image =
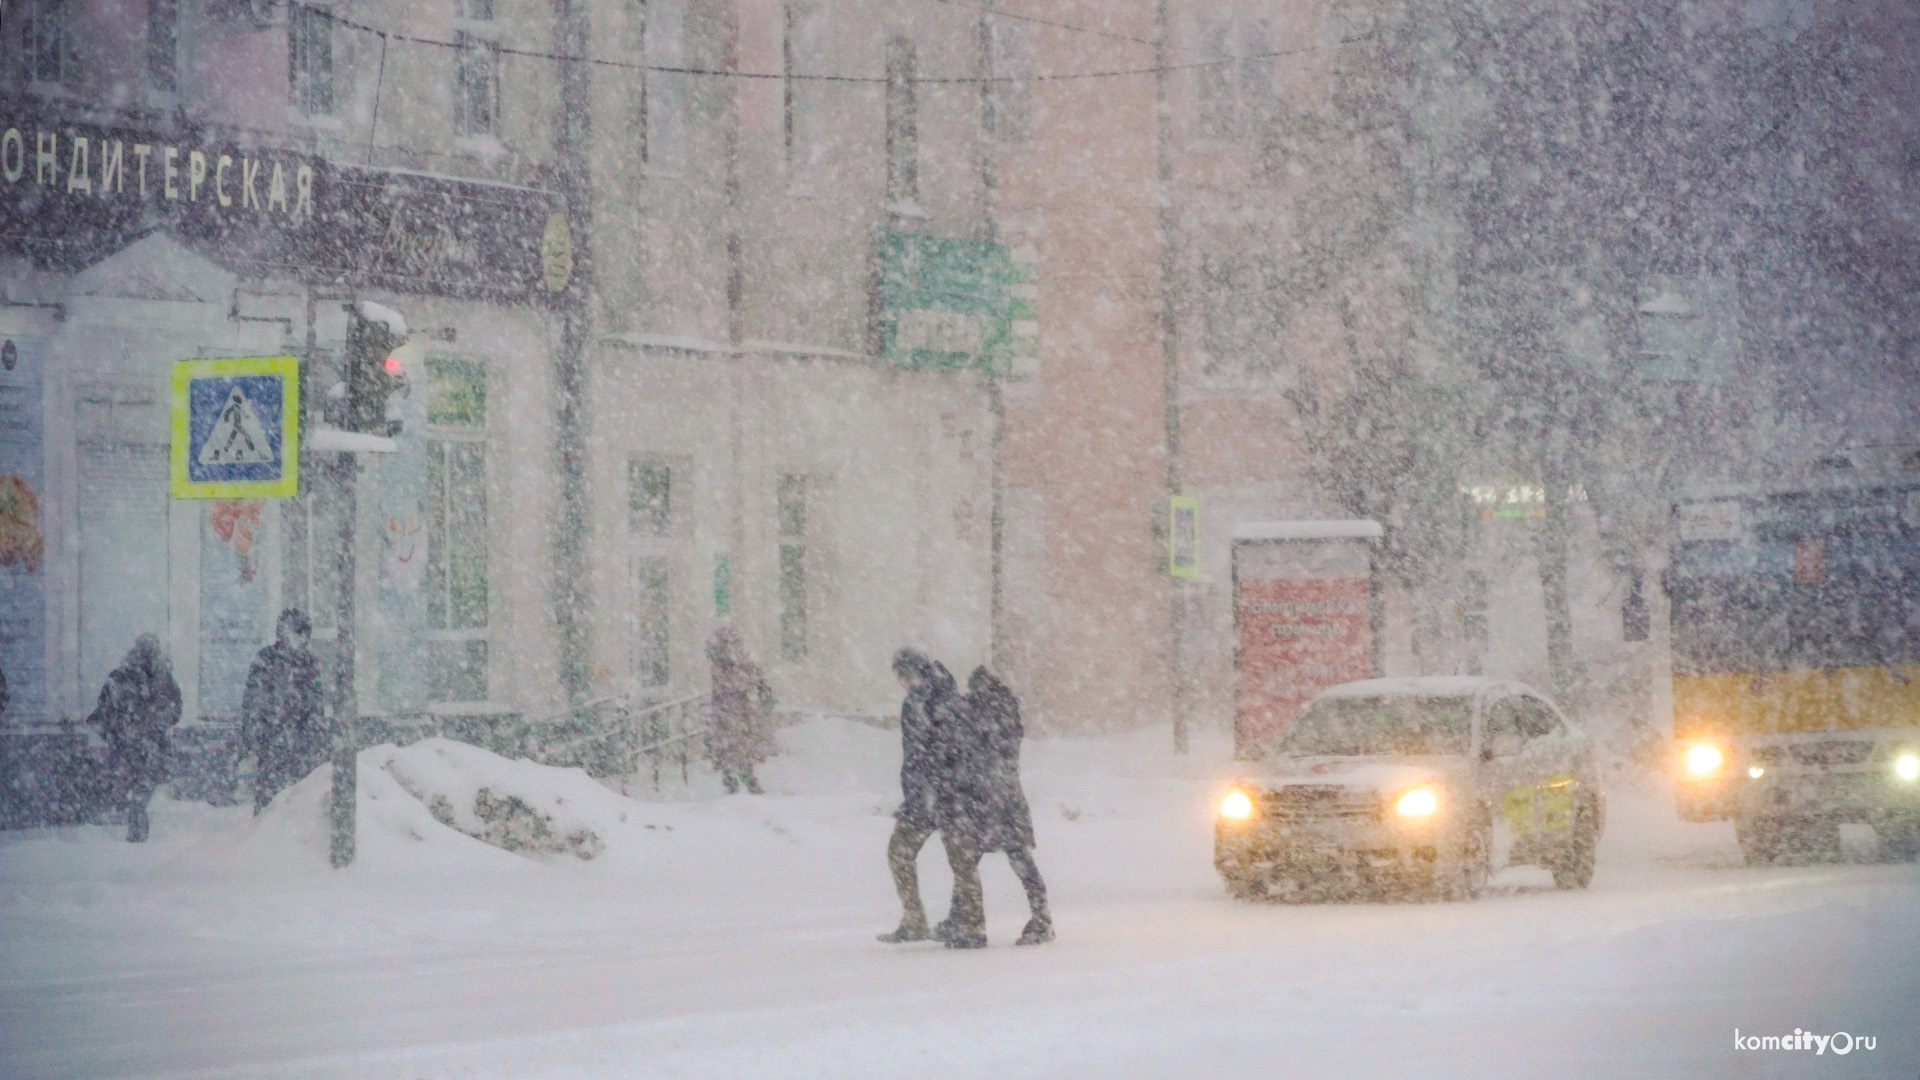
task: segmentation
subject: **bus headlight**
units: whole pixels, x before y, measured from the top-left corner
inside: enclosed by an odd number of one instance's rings
[[[1219,817],[1229,820],[1245,820],[1253,816],[1254,808],[1251,798],[1244,791],[1234,790],[1223,799],[1219,809]]]
[[[1703,779],[1712,775],[1719,771],[1725,761],[1725,755],[1718,747],[1708,744],[1696,744],[1686,750],[1683,756],[1683,765],[1688,774],[1697,779]]]
[[[1912,752],[1907,752],[1899,755],[1894,762],[1894,773],[1900,779],[1907,782],[1913,782],[1920,779],[1920,755]]]
[[[1404,818],[1430,818],[1438,809],[1438,799],[1434,789],[1422,787],[1413,789],[1402,794],[1394,804],[1396,814]]]

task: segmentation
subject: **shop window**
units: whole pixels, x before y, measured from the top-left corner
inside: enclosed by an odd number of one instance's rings
[[[670,684],[671,604],[670,569],[667,557],[658,555],[636,556],[633,562],[634,615],[632,620],[633,636],[633,668],[636,684],[646,688],[664,687]]]
[[[74,46],[74,21],[78,13],[78,0],[31,0],[23,4],[19,22],[25,68],[30,81],[55,84],[76,82],[79,72]]]
[[[165,93],[176,93],[178,89],[178,0],[148,0],[147,38],[149,79],[152,89]]]
[[[629,509],[631,530],[638,536],[663,537],[670,535],[672,522],[672,470],[669,463],[660,458],[648,456],[629,461]]]
[[[332,39],[332,22],[327,12],[300,5],[289,7],[288,24],[290,91],[290,105],[295,114],[307,117],[327,117],[333,113],[334,82]]]
[[[803,660],[808,653],[807,556],[807,477],[799,475],[783,475],[779,481],[776,510],[777,518],[779,573],[778,592],[780,607],[780,644],[782,659],[789,661]]]
[[[499,108],[499,44],[462,30],[458,35],[455,99],[456,129],[462,136],[483,136],[496,134]]]
[[[427,458],[427,568],[423,586],[427,596],[429,694],[434,700],[478,701],[487,699],[490,543],[485,432],[486,388],[484,365],[467,361],[430,359],[426,365],[429,438],[424,441]]]

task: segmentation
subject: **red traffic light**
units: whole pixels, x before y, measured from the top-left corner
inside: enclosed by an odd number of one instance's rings
[[[388,355],[383,362],[384,370],[390,375],[400,375],[402,368],[402,364],[396,356]]]

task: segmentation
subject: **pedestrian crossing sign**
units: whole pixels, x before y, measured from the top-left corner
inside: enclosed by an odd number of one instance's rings
[[[171,494],[177,499],[285,498],[298,495],[299,363],[293,356],[182,360],[175,362],[172,381]]]

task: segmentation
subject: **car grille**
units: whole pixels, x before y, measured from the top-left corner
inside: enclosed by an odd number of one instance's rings
[[[1370,793],[1335,785],[1287,785],[1265,793],[1262,799],[1262,808],[1267,819],[1285,823],[1301,823],[1321,821],[1349,821],[1377,817],[1379,806],[1378,799]]]
[[[1825,766],[1859,764],[1870,759],[1874,743],[1855,740],[1832,740],[1828,741],[1799,743],[1791,745],[1790,750],[1795,761],[1803,765]]]

